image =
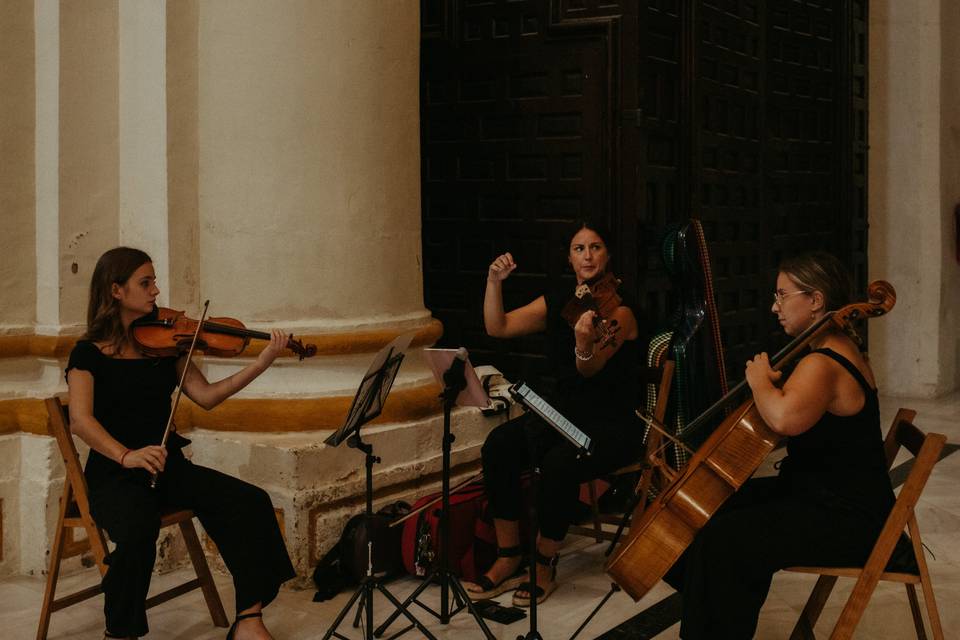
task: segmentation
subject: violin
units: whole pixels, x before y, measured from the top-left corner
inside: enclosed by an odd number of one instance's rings
[[[270,333],[246,329],[242,322],[233,318],[221,317],[204,320],[200,328],[198,320],[187,317],[185,312],[156,306],[154,312],[136,320],[131,325],[132,337],[144,354],[153,357],[175,357],[187,352],[196,333],[196,347],[209,355],[224,357],[233,357],[242,353],[252,338],[267,340],[271,338]],[[285,346],[298,355],[300,360],[314,356],[317,350],[314,344],[305,345],[291,335]]]
[[[601,349],[616,344],[616,334],[620,328],[616,319],[606,320],[622,303],[622,299],[616,291],[622,281],[611,272],[607,271],[602,275],[578,285],[574,292],[574,297],[569,300],[561,311],[561,315],[568,323],[571,328],[575,326],[581,315],[588,310],[594,311],[593,323],[596,334],[595,342],[599,343]]]

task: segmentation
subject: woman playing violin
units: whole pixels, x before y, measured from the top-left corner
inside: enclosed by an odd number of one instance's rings
[[[629,305],[620,303],[601,322],[595,309],[574,308],[574,314],[567,313],[574,291],[551,291],[518,308],[505,313],[501,285],[518,266],[509,252],[496,258],[489,267],[483,311],[486,330],[492,337],[509,338],[544,331],[551,343],[550,366],[557,379],[556,390],[541,393],[556,408],[593,439],[596,448],[590,457],[577,458],[577,450],[561,435],[529,413],[493,429],[482,448],[483,471],[497,538],[498,559],[476,583],[465,586],[473,599],[488,598],[515,588],[514,605],[529,606],[532,584],[522,583],[519,520],[521,514],[520,475],[531,466],[530,445],[539,460],[540,477],[537,504],[539,531],[537,551],[537,602],[543,601],[556,587],[555,565],[559,546],[566,534],[578,500],[580,483],[600,476],[636,459],[642,434],[632,410],[635,399],[637,321]],[[606,274],[610,258],[607,233],[594,224],[577,223],[567,242],[568,260],[579,285],[597,281]],[[616,335],[601,338],[615,326]]]
[[[752,638],[774,572],[792,565],[852,566],[865,561],[894,502],[883,451],[876,383],[868,362],[851,338],[837,328],[814,340],[787,379],[771,368],[767,354],[762,353],[746,363],[746,379],[761,417],[773,431],[789,437],[779,476],[749,480],[708,522],[665,579],[683,593],[681,638]],[[772,309],[788,336],[797,336],[829,312],[850,303],[850,277],[836,257],[818,251],[786,260],[780,265]]]
[[[192,509],[217,546],[234,579],[237,617],[227,638],[272,638],[261,619],[261,609],[276,597],[280,584],[295,575],[266,491],[220,472],[192,464],[180,450],[190,442],[173,432],[166,446],[159,446],[171,409],[171,394],[186,366],[183,392],[204,409],[211,409],[247,385],[270,366],[287,342],[282,332],[276,331],[256,360],[228,378],[212,383],[185,357],[145,358],[129,330],[134,320],[152,312],[159,292],[150,256],[136,249],[121,247],[107,251],[97,262],[91,281],[86,333],[71,352],[66,370],[69,393],[70,430],[92,448],[85,467],[93,517],[116,544],[102,583],[105,597],[106,638],[134,638],[148,633],[145,603],[155,557],[161,510],[172,507]],[[149,485],[152,474],[159,474],[155,489]]]

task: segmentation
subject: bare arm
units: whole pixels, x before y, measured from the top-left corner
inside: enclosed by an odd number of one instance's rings
[[[502,283],[516,267],[511,254],[507,253],[497,257],[489,267],[483,307],[484,323],[487,334],[494,337],[507,338],[520,336],[544,330],[546,326],[546,317],[547,311],[545,299],[542,295],[526,305],[505,314],[502,295]]]
[[[222,401],[238,392],[264,372],[273,362],[287,343],[287,336],[280,330],[274,329],[271,334],[270,344],[260,353],[256,360],[237,372],[221,380],[210,383],[196,365],[191,362],[183,384],[183,391],[192,400],[204,409],[209,410],[219,405]],[[182,374],[185,358],[181,358],[177,363],[178,375]]]
[[[163,469],[166,458],[166,449],[158,445],[131,450],[111,436],[93,415],[94,379],[90,372],[74,368],[68,372],[67,379],[70,392],[69,411],[71,432],[76,435],[95,451],[127,468],[141,467],[155,474]]]
[[[574,328],[576,340],[576,350],[581,356],[576,358],[577,369],[582,377],[591,377],[603,369],[607,363],[620,348],[625,341],[634,340],[638,337],[638,331],[636,319],[631,309],[625,306],[619,306],[607,320],[608,324],[615,319],[619,328],[615,341],[602,348],[600,343],[596,342],[596,331],[593,325],[594,311],[587,311],[581,315]],[[583,354],[592,354],[584,360]]]
[[[781,435],[798,435],[806,431],[819,421],[834,400],[836,392],[836,372],[826,357],[815,354],[808,355],[801,360],[781,389],[773,383],[781,378],[781,373],[772,370],[766,353],[761,353],[746,364],[746,379],[753,393],[754,401],[761,416],[770,428]]]

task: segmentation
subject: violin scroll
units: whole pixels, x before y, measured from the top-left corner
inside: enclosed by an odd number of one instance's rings
[[[313,344],[304,345],[300,339],[294,339],[292,333],[288,338],[287,347],[292,351],[298,355],[300,361],[306,358],[313,357],[317,352],[317,347]]]

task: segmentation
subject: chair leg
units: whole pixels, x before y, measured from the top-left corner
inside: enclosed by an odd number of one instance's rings
[[[914,513],[910,515],[907,525],[919,570],[924,602],[926,606],[932,634],[935,640],[943,640],[944,636],[936,602],[928,569],[923,552],[918,524]]]
[[[851,593],[845,604],[843,609],[830,637],[830,640],[847,640],[851,638],[876,587],[879,579],[879,575],[865,576],[865,570],[857,580]]]
[[[61,517],[51,553],[50,562],[38,627],[36,640],[46,640],[52,611],[52,606],[55,596],[61,562],[61,555],[65,534],[65,529],[62,525],[62,515]]]
[[[192,520],[187,520],[179,522],[179,527],[183,537],[192,563],[198,578],[210,615],[215,626],[222,627],[229,626],[220,597],[215,585]]]
[[[918,640],[926,640],[926,637],[923,620],[914,584],[906,583],[904,585],[906,590]]]
[[[62,558],[62,554],[66,536],[66,530],[64,523],[70,498],[69,483],[69,478],[65,483],[61,499],[60,510],[56,531],[52,548],[50,552],[50,560],[38,627],[36,640],[46,640],[53,606]]]
[[[820,576],[810,595],[789,639],[792,640],[809,640],[814,638],[814,628],[826,602],[837,580],[836,576],[825,576]]]

